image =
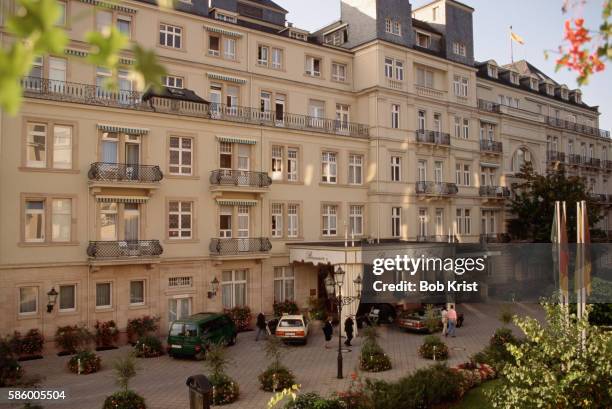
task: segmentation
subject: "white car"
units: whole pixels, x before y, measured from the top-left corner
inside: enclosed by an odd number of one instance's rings
[[[283,315],[279,320],[275,332],[276,336],[286,342],[300,342],[306,345],[309,331],[309,321],[301,314],[299,315]]]

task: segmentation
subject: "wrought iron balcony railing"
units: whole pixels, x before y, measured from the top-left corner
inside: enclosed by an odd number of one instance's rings
[[[479,191],[480,196],[482,197],[503,198],[509,198],[511,193],[509,187],[497,186],[480,186]]]
[[[610,138],[610,133],[609,131],[593,127],[588,125],[575,123],[575,122],[554,117],[546,116],[546,122],[551,126],[563,129],[565,129],[581,133],[587,135],[600,137],[605,138]]]
[[[266,172],[255,172],[238,170],[222,169],[212,171],[209,178],[211,185],[228,186],[263,188],[269,187],[272,183],[272,179]]]
[[[550,150],[548,151],[547,152],[547,161],[550,162],[565,162],[566,157],[564,152],[554,151],[555,150]]]
[[[456,236],[455,235],[451,235],[449,239],[449,235],[418,235],[417,238],[417,242],[436,243],[447,243],[450,241],[451,243],[456,242],[458,241]]]
[[[602,160],[602,164],[601,164],[603,169],[610,171],[612,171],[612,160]]]
[[[447,196],[454,195],[458,193],[458,188],[456,184],[452,183],[440,182],[420,181],[416,183],[416,194],[421,195],[428,195]]]
[[[500,105],[497,103],[480,99],[478,101],[478,109],[485,111],[499,113],[500,111]]]
[[[503,152],[503,146],[502,142],[486,140],[481,140],[480,143],[480,149],[482,152],[501,153]]]
[[[253,108],[212,103],[208,104],[170,99],[162,97],[154,97],[147,101],[142,100],[143,93],[128,90],[110,91],[98,86],[45,79],[34,77],[24,77],[21,82],[26,97],[92,105],[106,106],[177,115],[260,125],[281,128],[305,130],[364,138],[369,137],[369,126],[362,124],[337,120],[314,117],[278,111],[265,111]]]
[[[577,154],[569,154],[568,157],[568,163],[572,165],[581,165],[583,162],[583,158],[581,155]]]
[[[97,162],[91,164],[88,174],[88,178],[93,181],[126,182],[155,183],[163,180],[163,174],[159,166],[122,164],[114,163]]]
[[[147,258],[160,256],[163,252],[163,248],[158,240],[126,240],[122,241],[90,241],[87,250],[87,254],[90,258],[97,259],[141,258]]]
[[[450,144],[450,134],[436,131],[424,130],[416,130],[416,141],[420,143],[426,143],[438,145],[442,145],[449,146]]]
[[[209,247],[210,254],[214,256],[231,256],[245,254],[249,255],[256,254],[264,254],[269,253],[272,248],[272,245],[269,239],[265,237],[258,238],[212,238]]]
[[[590,158],[586,157],[588,158],[583,158],[583,165],[588,167],[599,168],[601,167],[601,160],[597,158]]]

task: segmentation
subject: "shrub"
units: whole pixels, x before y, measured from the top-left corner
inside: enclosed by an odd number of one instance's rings
[[[448,359],[449,352],[448,348],[444,342],[437,336],[433,335],[429,335],[425,337],[423,344],[419,347],[419,355],[425,359],[444,360]]]
[[[340,401],[345,404],[345,407],[352,409],[370,409],[374,406],[365,390],[365,386],[361,379],[357,373],[351,373],[351,382],[348,390],[336,394]]]
[[[92,342],[92,335],[88,329],[83,326],[76,326],[78,325],[70,326],[57,327],[55,338],[55,343],[61,353],[68,354],[73,354],[87,347]]]
[[[97,372],[101,366],[101,358],[93,352],[89,351],[82,351],[71,357],[68,363],[68,368],[71,372],[81,374],[89,374]]]
[[[377,341],[377,336],[376,327],[369,327],[364,330],[364,343],[362,347],[359,361],[361,369],[370,372],[379,372],[391,369],[391,362],[389,357],[384,352],[384,351]]]
[[[119,331],[115,322],[116,321],[110,320],[112,321],[96,321],[95,328],[95,340],[97,348],[106,348],[115,347],[119,337]]]
[[[21,357],[36,356],[42,352],[44,345],[44,337],[38,329],[30,329],[23,337],[19,331],[15,331],[10,341],[11,347],[14,353]]]
[[[117,392],[112,395],[107,397],[104,402],[102,409],[146,409],[145,399],[143,398],[131,390],[121,391]]]
[[[164,354],[162,343],[157,337],[149,335],[140,338],[134,347],[135,355],[141,358],[149,358],[158,357]]]
[[[320,299],[317,297],[310,297],[308,301],[310,318],[313,320],[323,320],[327,319],[328,314],[326,309],[324,300]]]
[[[326,399],[315,393],[304,393],[306,394],[301,394],[294,400],[289,402],[285,405],[285,409],[346,409],[346,405],[338,398],[332,398]]]
[[[491,338],[488,346],[481,351],[474,355],[471,359],[474,362],[486,364],[494,368],[496,372],[500,372],[506,364],[516,362],[506,346],[508,345],[519,345],[520,341],[515,338],[510,329],[506,328],[501,328],[496,330],[495,334]]]
[[[252,316],[250,308],[245,306],[238,306],[231,309],[226,309],[225,313],[231,318],[239,332],[245,331],[250,329],[251,322],[252,320]]]
[[[284,366],[276,367],[269,366],[264,372],[260,374],[258,378],[261,384],[261,388],[265,391],[270,392],[274,392],[288,388],[295,384],[295,377],[291,371]]]
[[[9,340],[6,338],[0,338],[0,387],[9,387],[17,385],[23,376],[23,370],[20,364],[18,363],[17,358],[13,352]]]
[[[210,344],[207,352],[205,364],[210,373],[209,380],[213,387],[213,404],[218,405],[222,405],[231,403],[237,400],[239,396],[239,388],[237,383],[224,372],[231,360],[227,358],[225,348],[219,344]]]
[[[281,302],[273,304],[274,314],[278,317],[284,314],[294,315],[299,313],[298,304],[293,301],[288,300]]]
[[[159,317],[151,316],[147,315],[140,318],[129,319],[127,326],[127,333],[129,341],[133,343],[145,336],[155,332],[158,330]]]

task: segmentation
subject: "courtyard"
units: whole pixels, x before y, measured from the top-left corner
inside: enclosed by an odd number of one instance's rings
[[[116,350],[97,352],[102,358],[102,369],[98,373],[80,376],[70,373],[66,368],[68,357],[48,356],[42,360],[23,362],[27,376],[40,375],[43,379],[40,387],[44,389],[64,389],[68,398],[61,402],[46,402],[44,408],[71,409],[96,409],[101,407],[105,397],[117,390],[112,373],[112,360],[117,357],[130,351],[127,345]],[[283,361],[294,373],[303,392],[316,391],[324,395],[348,389],[352,374],[356,371],[362,338],[357,337],[350,352],[344,353],[344,380],[336,379],[337,348],[325,349],[320,323],[315,322],[311,328],[308,344],[304,346],[288,346],[284,352]],[[177,360],[164,355],[163,357],[138,360],[140,370],[130,387],[144,397],[150,409],[188,409],[188,396],[185,381],[188,376],[207,372],[203,363],[191,360]],[[232,405],[224,406],[230,409],[254,409],[265,408],[272,394],[260,391],[257,377],[267,366],[263,341],[255,342],[255,332],[246,332],[239,334],[236,346],[228,348],[228,356],[232,359],[228,372],[240,385],[240,399]],[[464,327],[457,329],[457,338],[444,338],[450,350],[448,364],[452,366],[467,361],[470,356],[483,348],[496,328],[500,327],[498,305],[470,304],[460,304],[457,309],[465,315]],[[364,377],[392,380],[397,379],[432,362],[419,357],[417,350],[423,339],[423,335],[404,332],[393,326],[380,326],[379,331],[379,342],[391,358],[393,366],[391,370],[376,374],[360,373]],[[537,305],[527,304],[514,304],[512,308],[515,314],[541,317],[542,313]],[[1,408],[22,408],[19,404],[5,405],[0,404]]]

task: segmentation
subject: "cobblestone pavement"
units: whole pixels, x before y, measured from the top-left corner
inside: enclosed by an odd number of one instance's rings
[[[68,357],[47,356],[44,360],[24,362],[26,373],[30,375],[36,374],[45,377],[41,387],[65,389],[69,397],[65,402],[45,403],[45,408],[62,409],[99,409],[106,397],[117,389],[112,374],[111,363],[114,357],[127,353],[129,348],[123,347],[117,350],[101,352],[103,369],[95,374],[78,376],[65,370]],[[355,370],[362,340],[358,336],[354,341],[352,350],[343,354],[345,379],[336,380],[337,349],[324,349],[322,332],[319,326],[315,326],[306,346],[289,346],[282,360],[294,373],[303,391],[317,391],[324,394],[347,389],[350,382],[350,374]],[[166,356],[152,359],[139,359],[140,370],[130,387],[146,398],[149,409],[187,409],[189,405],[185,381],[188,376],[204,372],[204,363],[188,360],[175,360]],[[224,407],[230,409],[264,409],[272,394],[260,391],[257,376],[267,366],[263,349],[264,341],[255,342],[255,331],[239,334],[237,344],[229,349],[229,355],[233,362],[228,372],[240,385],[240,398],[236,403]],[[499,308],[495,305],[458,305],[458,311],[465,313],[464,327],[457,329],[457,337],[445,339],[450,350],[449,366],[466,361],[470,355],[482,349],[496,328],[501,325],[498,320]],[[390,326],[381,326],[379,332],[379,342],[392,359],[393,370],[377,374],[363,373],[364,377],[393,380],[405,375],[418,368],[432,363],[417,356],[417,350],[423,339],[423,335],[407,333]],[[541,310],[536,305],[516,305],[513,311],[520,315],[542,316]],[[21,408],[21,405],[0,404],[0,408]]]

